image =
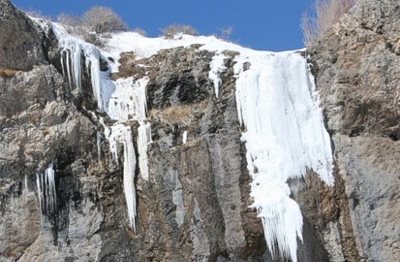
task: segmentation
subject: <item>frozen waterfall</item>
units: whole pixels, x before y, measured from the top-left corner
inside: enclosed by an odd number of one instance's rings
[[[333,163],[329,136],[324,126],[322,113],[318,106],[318,100],[315,90],[314,81],[308,71],[306,59],[296,52],[287,52],[252,57],[245,61],[250,62],[250,70],[243,70],[240,62],[236,68],[237,75],[236,90],[237,105],[240,122],[245,128],[241,139],[246,143],[248,170],[252,177],[251,194],[254,200],[252,207],[256,208],[263,223],[266,242],[273,256],[277,254],[297,262],[297,237],[302,241],[302,230],[303,220],[299,206],[290,196],[290,190],[287,183],[288,179],[304,176],[308,169],[315,171],[329,185],[333,185],[332,168]]]

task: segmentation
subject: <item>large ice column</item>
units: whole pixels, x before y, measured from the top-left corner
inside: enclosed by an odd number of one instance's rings
[[[42,214],[50,215],[54,215],[57,210],[57,198],[56,193],[55,176],[55,172],[53,168],[53,164],[51,163],[46,170],[44,174],[36,174],[36,180],[37,190],[39,201],[40,207]]]
[[[136,158],[134,147],[133,145],[131,128],[122,124],[118,124],[111,127],[110,135],[108,137],[111,152],[113,155],[114,159],[118,160],[118,154],[117,156],[118,148],[118,143],[122,144],[124,152],[123,173],[123,178],[124,192],[128,211],[128,215],[130,226],[136,231],[136,197],[135,180]]]
[[[305,59],[299,53],[278,53],[255,56],[239,62],[235,68],[237,74],[236,93],[238,112],[241,124],[245,127],[245,131],[242,135],[242,140],[246,143],[248,170],[252,177],[251,194],[254,200],[252,207],[256,208],[262,220],[266,242],[273,256],[278,255],[289,258],[296,262],[297,238],[302,239],[302,227],[303,221],[299,206],[290,196],[290,191],[287,181],[291,178],[301,177],[306,174],[307,169],[312,169],[329,185],[333,184],[332,169],[332,156],[329,135],[325,129],[321,109],[320,111],[313,81],[310,77]],[[242,66],[245,61],[250,62],[250,70],[244,70]]]

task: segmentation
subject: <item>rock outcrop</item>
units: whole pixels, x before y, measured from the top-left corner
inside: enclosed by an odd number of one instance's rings
[[[45,52],[43,48],[44,44],[41,37],[40,32],[34,25],[32,21],[28,18],[20,11],[14,8],[9,0],[0,0],[0,20],[2,24],[0,28],[0,68],[9,68],[11,69],[28,71],[32,69],[34,65],[44,64],[46,61]]]
[[[100,118],[107,123],[116,122],[96,109],[88,72],[83,73],[82,90],[74,89],[62,75],[57,43],[52,32],[44,32],[21,12],[15,9],[8,0],[0,0],[0,68],[15,70],[15,74],[0,77],[0,261],[268,261],[286,261],[271,257],[265,243],[262,224],[255,209],[251,209],[250,186],[251,179],[247,167],[245,146],[241,139],[242,128],[239,123],[235,94],[234,59],[237,53],[226,50],[219,95],[215,95],[214,83],[209,79],[210,63],[214,54],[195,45],[168,49],[138,61],[133,53],[122,53],[119,70],[112,78],[148,76],[147,91],[148,117],[152,140],[147,149],[149,172],[149,180],[138,175],[136,179],[138,214],[136,232],[129,226],[123,187],[123,167],[113,160]],[[311,169],[304,178],[289,181],[293,197],[300,206],[304,218],[303,241],[298,243],[298,261],[395,261],[400,255],[399,231],[399,185],[400,87],[400,4],[395,0],[360,0],[356,7],[308,51],[336,158],[334,187],[328,187]],[[42,208],[37,182],[52,163],[56,174],[55,185],[57,198],[55,213]],[[130,126],[137,127],[138,121],[129,121]]]
[[[400,5],[397,0],[387,0],[379,1],[366,0],[358,1],[357,5],[334,26],[323,38],[313,45],[309,51],[317,86],[320,91],[322,104],[325,110],[327,125],[333,141],[337,163],[338,175],[343,182],[347,199],[348,217],[339,218],[346,225],[348,235],[353,234],[358,253],[348,254],[352,258],[365,261],[396,261],[400,256],[399,222],[400,204],[400,166],[398,162],[400,158],[400,75]]]

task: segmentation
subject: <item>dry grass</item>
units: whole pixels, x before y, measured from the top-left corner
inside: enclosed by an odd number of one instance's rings
[[[0,68],[0,77],[8,78],[10,77],[14,77],[18,71],[18,70],[4,68]]]
[[[192,114],[192,111],[190,107],[186,105],[175,105],[167,108],[163,110],[153,109],[150,111],[150,115],[153,119],[153,117],[157,117],[162,119],[170,123],[182,123],[187,125],[190,123],[190,119]]]
[[[302,22],[302,26],[304,37],[304,42],[307,47],[326,32],[346,13],[354,6],[357,0],[314,0],[313,6],[311,12],[306,12],[303,16]]]
[[[156,109],[152,109],[149,113],[150,118],[158,118],[169,123],[180,123],[184,125],[189,126],[193,116],[194,112],[205,112],[209,102],[205,100],[199,103],[187,105],[174,105],[166,108],[162,110]]]

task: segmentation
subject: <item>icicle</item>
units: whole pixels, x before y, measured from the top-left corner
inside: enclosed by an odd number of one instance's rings
[[[45,184],[46,186],[45,191],[47,206],[47,210],[54,214],[57,208],[56,188],[55,185],[55,173],[53,167],[53,163],[51,163],[47,169],[45,171]]]
[[[140,125],[138,129],[138,141],[137,141],[139,156],[139,163],[140,173],[142,177],[144,180],[148,181],[149,176],[148,167],[148,163],[147,146],[151,141],[151,128],[149,123],[141,122],[140,121]]]
[[[99,131],[97,131],[96,136],[97,151],[98,155],[98,162],[100,162],[101,158],[101,136]]]
[[[36,174],[36,182],[37,190],[38,200],[40,211],[41,220],[42,222],[43,206],[42,204],[43,200],[43,193],[42,188],[41,177],[37,172]]]
[[[29,190],[28,185],[28,178],[26,174],[25,173],[24,180],[24,191],[28,191]]]
[[[55,177],[55,173],[53,167],[52,162],[46,170],[44,174],[36,174],[36,181],[38,198],[40,206],[41,213],[49,215],[51,214],[55,214],[57,209],[57,199],[56,194]]]
[[[187,131],[184,131],[182,141],[183,144],[186,144],[187,140]]]
[[[111,91],[109,90],[102,90],[102,85],[108,86],[112,81],[105,75],[107,74],[100,71],[100,60],[102,56],[97,47],[69,35],[62,26],[52,23],[53,29],[58,39],[61,50],[61,63],[63,68],[63,72],[67,74],[67,78],[71,89],[74,86],[81,90],[82,88],[81,84],[82,78],[82,54],[85,58],[86,63],[85,65],[87,69],[90,68],[91,80],[94,95],[97,101],[99,110],[104,111],[103,91],[106,93]],[[64,53],[65,55],[66,70],[64,70]]]
[[[246,142],[248,170],[252,177],[251,194],[254,200],[252,207],[256,208],[263,223],[265,238],[272,256],[279,255],[297,261],[297,238],[302,239],[302,228],[303,222],[301,212],[297,203],[290,198],[290,190],[286,180],[306,175],[307,168],[314,170],[329,185],[333,184],[332,169],[333,161],[331,151],[329,136],[324,126],[321,111],[315,98],[315,94],[310,93],[310,81],[307,70],[305,59],[296,53],[278,53],[274,55],[262,55],[251,57],[247,60],[251,63],[251,70],[244,71],[242,66],[244,61],[237,62],[235,69],[237,75],[236,88],[236,96],[239,121],[245,126],[246,130],[242,135],[242,140]],[[316,89],[311,85],[311,91]]]
[[[118,124],[111,127],[111,133],[108,138],[110,143],[111,148],[111,152],[116,155],[117,149],[117,143],[122,143],[124,150],[123,176],[124,190],[125,196],[128,212],[128,216],[130,225],[136,232],[136,225],[135,221],[136,217],[136,191],[134,182],[135,176],[136,158],[132,140],[132,135],[130,127],[120,124]]]

